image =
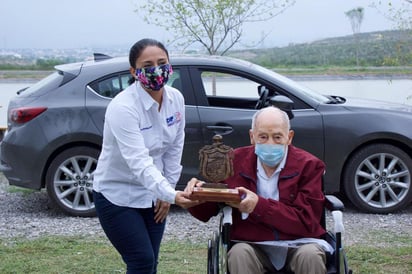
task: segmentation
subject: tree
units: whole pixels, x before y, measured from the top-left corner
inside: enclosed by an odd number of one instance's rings
[[[360,31],[361,24],[363,20],[364,14],[364,9],[361,7],[357,7],[359,8],[355,8],[344,13],[349,19],[351,24],[352,30],[354,34],[358,34]]]
[[[396,29],[402,30],[404,31],[400,32],[400,36],[405,38],[406,42],[404,44],[400,39],[398,46],[399,57],[394,60],[397,61],[397,59],[403,61],[400,63],[411,63],[409,61],[412,57],[412,52],[406,57],[402,52],[402,48],[404,48],[406,43],[408,43],[408,37],[411,37],[412,33],[412,0],[395,0],[397,1],[389,0],[375,0],[371,5],[371,7],[375,8],[387,19],[393,22]]]
[[[361,24],[363,20],[364,14],[364,10],[362,7],[358,7],[353,9],[346,12],[345,11],[345,15],[349,18],[354,36],[356,40],[357,47],[356,48],[356,63],[359,68],[359,43],[357,35],[360,31]]]
[[[412,30],[412,0],[404,0],[400,2],[396,0],[396,6],[392,0],[376,0],[371,6],[375,8],[384,15],[384,17],[390,20],[396,24],[397,28],[407,30]]]
[[[396,5],[395,6],[394,1],[390,0],[377,0],[370,5],[375,8],[382,13],[385,18],[390,20],[395,23],[396,27],[401,30],[406,30],[405,34],[409,36],[412,35],[412,0],[395,1]],[[412,94],[407,97],[407,101],[412,99]],[[408,55],[412,58],[412,52]],[[407,61],[408,58],[403,58]],[[399,48],[402,46],[400,43]]]
[[[172,43],[176,43],[184,49],[195,44],[200,44],[211,55],[224,55],[235,45],[240,42],[243,34],[243,28],[246,23],[259,22],[266,21],[276,16],[295,3],[295,0],[210,0],[165,0],[160,3],[157,1],[149,1],[139,7],[136,12],[141,13],[145,12],[144,17],[145,22],[159,26],[174,34]]]

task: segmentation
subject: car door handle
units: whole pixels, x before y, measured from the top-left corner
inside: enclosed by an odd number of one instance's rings
[[[225,135],[229,134],[233,132],[233,127],[229,126],[206,126],[206,127],[209,131],[213,131],[216,134],[223,135]]]

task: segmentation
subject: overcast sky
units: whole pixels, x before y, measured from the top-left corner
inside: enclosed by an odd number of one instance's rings
[[[122,45],[131,45],[136,41],[145,37],[155,38],[163,42],[170,38],[169,34],[161,29],[148,25],[135,13],[136,3],[143,0],[0,0],[0,48],[6,49],[21,48],[56,48],[60,49],[85,47],[94,48]],[[264,45],[265,47],[282,46],[292,43],[308,42],[324,38],[351,35],[352,31],[350,22],[345,12],[358,7],[364,7],[364,17],[360,31],[367,32],[393,29],[394,25],[375,9],[370,7],[371,3],[379,1],[365,0],[296,0],[296,4],[269,22],[247,26],[242,40],[245,44],[259,39],[268,29],[272,30]],[[392,0],[394,4],[403,0]]]

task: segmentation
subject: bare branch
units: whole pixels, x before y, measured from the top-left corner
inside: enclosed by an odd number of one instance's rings
[[[370,6],[374,8],[386,18],[394,23],[398,29],[412,29],[412,0],[403,0],[402,2],[389,0],[375,0]]]
[[[192,45],[199,44],[206,49],[209,54],[218,54],[223,55],[241,41],[243,32],[243,28],[246,23],[250,23],[269,20],[282,13],[288,8],[294,4],[296,0],[211,0],[207,1],[199,0],[164,0],[160,5],[156,0],[139,6],[141,7],[135,11],[141,14],[145,11],[144,18],[145,22],[162,27],[174,34],[173,41],[185,49]]]

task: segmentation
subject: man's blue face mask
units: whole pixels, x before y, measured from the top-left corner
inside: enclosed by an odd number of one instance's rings
[[[270,167],[274,167],[279,164],[282,160],[285,153],[285,145],[279,144],[256,144],[255,147],[255,153],[261,161],[265,164]]]

